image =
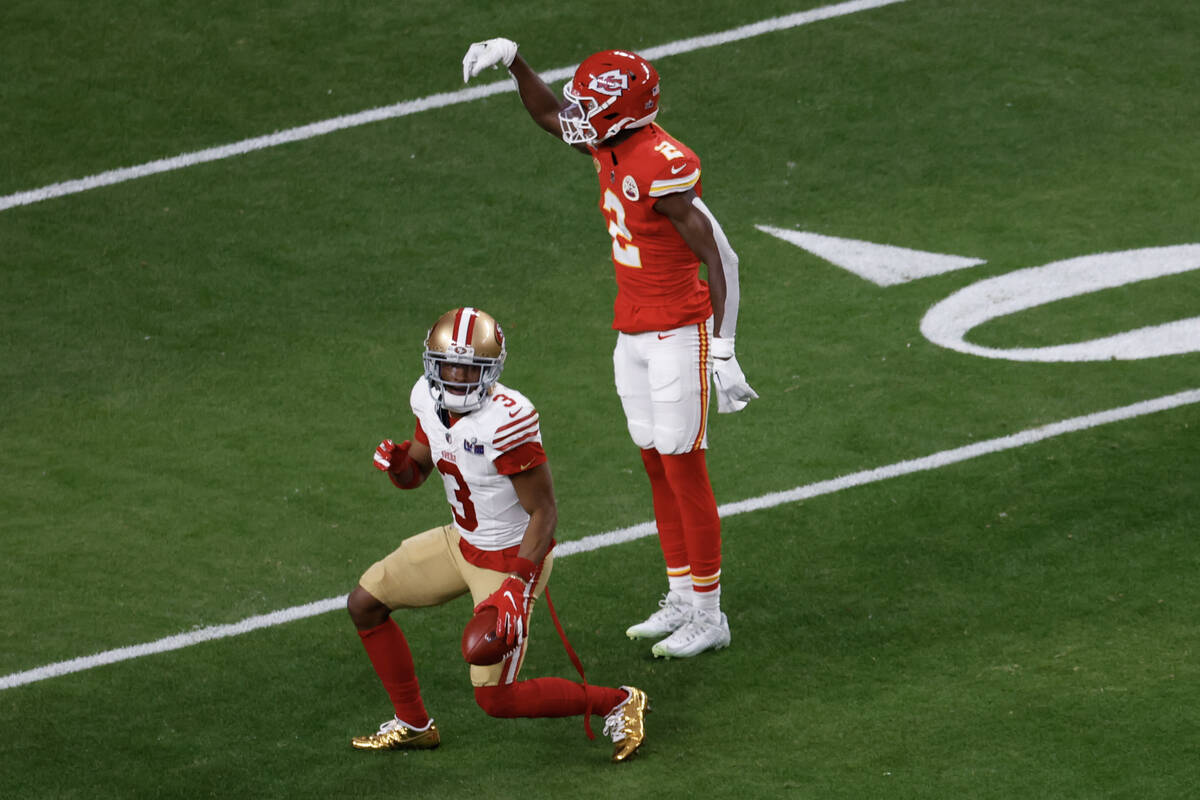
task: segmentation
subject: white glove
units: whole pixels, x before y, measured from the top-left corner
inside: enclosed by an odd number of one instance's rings
[[[472,44],[463,58],[463,79],[465,83],[482,72],[487,67],[497,68],[502,61],[505,67],[510,67],[516,56],[518,47],[517,43],[505,38],[494,38],[483,42],[477,42]]]
[[[741,410],[747,406],[749,401],[760,397],[749,384],[734,354],[734,340],[730,338],[722,338],[714,337],[712,341],[712,352],[714,360],[713,375],[716,386],[719,413],[733,413]]]

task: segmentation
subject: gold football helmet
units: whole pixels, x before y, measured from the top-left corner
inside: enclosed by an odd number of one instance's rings
[[[463,306],[441,316],[427,334],[423,359],[425,376],[432,396],[438,408],[461,414],[480,409],[489,396],[502,371],[506,355],[504,335],[500,326],[492,316],[478,309]],[[467,370],[455,370],[450,365],[463,365]]]

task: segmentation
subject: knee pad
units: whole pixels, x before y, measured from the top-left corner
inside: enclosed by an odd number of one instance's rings
[[[651,424],[641,420],[627,419],[627,428],[634,444],[641,449],[649,449],[655,446],[655,433]]]
[[[664,455],[677,455],[690,452],[695,444],[695,437],[688,435],[682,428],[659,426],[653,432],[654,448]]]

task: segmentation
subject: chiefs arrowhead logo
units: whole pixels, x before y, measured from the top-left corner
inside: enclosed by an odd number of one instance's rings
[[[622,184],[622,191],[626,198],[633,202],[637,201],[640,195],[636,181],[631,175],[625,175]]]
[[[629,75],[615,68],[599,75],[592,75],[588,86],[591,91],[615,97],[620,96],[629,86]]]

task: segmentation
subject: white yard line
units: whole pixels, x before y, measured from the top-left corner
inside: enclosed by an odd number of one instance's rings
[[[506,79],[498,82],[428,96],[420,99],[367,110],[233,143],[153,161],[136,166],[115,169],[87,177],[53,184],[0,197],[0,211],[166,172],[233,157],[284,144],[303,140],[366,124],[473,101],[496,94],[515,91],[513,81]],[[648,59],[657,59],[717,46],[773,32],[906,1],[902,0],[854,0],[765,20],[719,33],[686,39],[649,48],[640,52]],[[575,65],[541,73],[547,81],[559,80],[573,74]]]
[[[720,506],[721,517],[766,509],[896,477],[936,469],[985,455],[1026,446],[1054,437],[1200,402],[1200,388],[1070,419],[914,459]],[[234,624],[207,627],[143,644],[115,649],[0,677],[1,690],[140,657],[179,649],[211,640],[226,638],[344,608],[345,599],[343,595],[246,619]],[[555,555],[560,558],[654,535],[655,529],[651,521],[626,528],[597,534],[559,544]]]

